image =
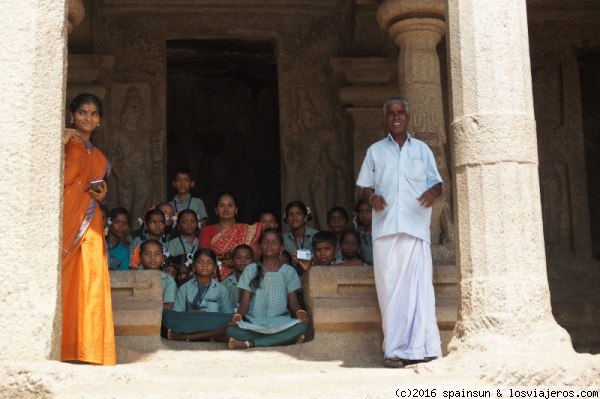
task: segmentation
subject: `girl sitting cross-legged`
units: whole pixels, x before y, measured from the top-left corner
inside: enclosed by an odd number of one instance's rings
[[[301,309],[296,292],[301,288],[299,277],[292,267],[284,263],[282,238],[281,233],[274,229],[267,229],[262,235],[259,242],[262,255],[261,262],[248,265],[244,270],[237,285],[241,292],[238,313],[234,314],[226,331],[229,349],[246,349],[258,346],[276,346],[304,342],[309,320],[307,313]],[[288,306],[296,314],[297,318],[292,318]]]
[[[193,260],[193,269],[194,277],[180,287],[176,296],[173,311],[163,311],[163,325],[166,330],[167,339],[171,340],[200,341],[204,340],[213,341],[225,341],[225,329],[233,313],[233,307],[227,289],[213,278],[217,264],[216,254],[210,249],[204,247],[195,252]]]

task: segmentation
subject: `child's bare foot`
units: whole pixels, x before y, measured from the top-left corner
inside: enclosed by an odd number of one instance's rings
[[[295,344],[300,344],[304,343],[305,339],[305,336],[306,335],[302,334],[298,336],[296,341]]]
[[[254,342],[252,341],[244,341],[238,340],[232,337],[230,337],[228,343],[228,348],[231,349],[248,349],[254,347]]]
[[[168,329],[167,336],[168,340],[185,341],[186,339],[187,334],[179,333],[175,333],[170,329]]]

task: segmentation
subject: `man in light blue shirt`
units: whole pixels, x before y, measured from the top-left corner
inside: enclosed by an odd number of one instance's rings
[[[402,98],[390,98],[383,106],[385,123],[389,130],[388,136],[372,145],[368,150],[356,184],[363,188],[363,198],[373,207],[372,230],[375,279],[384,333],[384,367],[399,367],[441,357],[441,343],[435,315],[435,303],[432,279],[432,263],[430,245],[431,206],[442,193],[442,180],[437,170],[433,154],[426,144],[412,137],[407,130],[410,114],[409,102]]]

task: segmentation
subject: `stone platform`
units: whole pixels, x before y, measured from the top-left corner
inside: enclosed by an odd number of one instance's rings
[[[139,271],[110,271],[112,300],[115,328],[115,336],[159,336],[163,308],[162,297],[162,282],[160,272],[151,270]]]
[[[376,295],[373,268],[365,266],[312,266],[305,280],[305,301],[312,317],[316,340],[323,339],[332,343],[340,339],[352,341],[353,350],[359,352],[380,351],[382,335],[381,326],[381,318]],[[456,277],[456,267],[452,264],[434,265],[434,283],[436,299],[436,314],[442,340],[443,353],[447,355],[447,348],[458,316],[458,295]]]

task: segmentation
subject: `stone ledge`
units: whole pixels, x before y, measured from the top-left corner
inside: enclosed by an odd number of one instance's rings
[[[159,336],[160,330],[163,306],[162,299],[162,279],[159,271],[144,270],[146,271],[110,271],[112,303],[116,336]]]

